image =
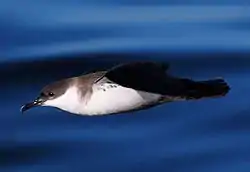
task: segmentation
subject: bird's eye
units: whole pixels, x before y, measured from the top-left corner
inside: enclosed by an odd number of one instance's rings
[[[48,94],[50,97],[54,96],[54,93],[53,92],[49,92]]]

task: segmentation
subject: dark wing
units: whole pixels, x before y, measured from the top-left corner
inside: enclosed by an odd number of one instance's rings
[[[106,79],[125,87],[131,88],[142,91],[164,95],[174,98],[197,99],[205,97],[209,97],[225,95],[230,89],[226,82],[222,79],[214,79],[203,81],[194,81],[190,79],[186,78],[180,78],[169,75],[166,71],[168,69],[168,65],[163,63],[143,62],[135,62],[117,66],[103,73],[104,75],[98,79],[106,82]],[[101,79],[104,78],[104,80]]]
[[[131,63],[123,64],[115,67],[107,71],[107,72],[103,77],[107,78],[111,81],[125,87],[131,88],[142,91],[161,94],[165,94],[170,91],[171,92],[170,90],[166,90],[167,82],[166,84],[167,78],[166,71],[169,67],[169,65],[165,63],[153,62],[133,62]]]

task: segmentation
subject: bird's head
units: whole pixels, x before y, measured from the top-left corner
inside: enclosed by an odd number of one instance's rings
[[[68,88],[69,82],[62,80],[63,81],[58,81],[50,84],[46,86],[42,89],[37,97],[34,101],[27,103],[22,106],[20,110],[22,113],[34,107],[41,106],[49,106],[58,107],[60,103],[60,100],[62,96],[66,92]]]

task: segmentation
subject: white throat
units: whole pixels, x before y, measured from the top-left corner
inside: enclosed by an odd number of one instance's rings
[[[79,108],[79,107],[84,106],[82,103],[81,98],[79,94],[79,92],[76,86],[70,86],[65,93],[59,97],[56,98],[51,100],[47,100],[44,104],[43,106],[50,106],[58,108],[72,113],[78,114],[80,113]]]

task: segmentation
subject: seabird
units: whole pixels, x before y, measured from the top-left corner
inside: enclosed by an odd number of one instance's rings
[[[198,100],[204,98],[208,98],[225,96],[229,92],[230,88],[223,78],[218,78],[202,81],[195,81],[191,79],[171,76],[168,71],[169,67],[168,63],[154,62],[133,62],[115,66],[105,71],[99,71],[75,77],[68,78],[49,84],[42,89],[39,96],[32,102],[26,104],[21,107],[21,113],[33,107],[40,106],[48,106],[57,108],[74,114],[83,115],[98,115],[113,114],[144,109],[168,102],[183,100]]]

